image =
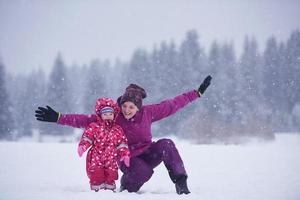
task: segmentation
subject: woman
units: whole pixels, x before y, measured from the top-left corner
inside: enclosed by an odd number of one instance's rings
[[[116,118],[116,123],[122,127],[127,138],[131,156],[129,168],[123,162],[120,167],[123,174],[121,181],[121,190],[128,190],[128,192],[137,192],[151,177],[153,173],[153,169],[163,161],[169,173],[170,178],[175,184],[177,194],[188,194],[190,192],[187,186],[187,175],[181,158],[176,147],[172,140],[168,139],[161,139],[157,141],[152,141],[151,126],[152,123],[167,117],[175,113],[180,109],[201,96],[210,84],[212,77],[208,75],[197,90],[193,90],[178,96],[172,99],[166,100],[158,104],[142,106],[142,99],[147,97],[144,89],[134,84],[130,84],[122,96],[118,98],[118,103],[121,108],[122,113]],[[36,113],[37,120],[51,122],[55,122],[62,125],[67,125],[79,128],[86,127],[91,123],[96,121],[96,115],[61,114],[55,111],[47,105],[47,108],[39,107]]]

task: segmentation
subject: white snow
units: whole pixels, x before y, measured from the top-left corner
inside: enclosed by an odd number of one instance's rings
[[[138,193],[102,191],[96,193],[89,190],[88,179],[85,173],[85,159],[77,156],[76,149],[77,143],[66,143],[0,142],[0,200],[64,200],[73,199],[77,200],[124,199],[137,200],[141,198],[146,199],[163,199],[226,200],[300,200],[300,134],[277,134],[275,142],[262,143],[256,142],[245,145],[196,145],[183,140],[174,139],[177,146],[182,156],[189,175],[188,184],[192,193],[188,195],[177,195],[173,184],[170,180],[163,164],[155,169],[155,173],[150,181],[144,185]]]

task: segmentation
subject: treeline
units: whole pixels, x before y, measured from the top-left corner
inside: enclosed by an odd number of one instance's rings
[[[73,133],[73,129],[52,124],[42,123],[37,122],[34,117],[34,110],[39,106],[49,105],[63,113],[94,113],[94,106],[96,99],[100,96],[106,96],[116,98],[122,94],[126,86],[130,83],[137,83],[146,89],[148,96],[143,104],[157,103],[165,99],[170,98],[189,90],[196,89],[204,78],[209,74],[213,77],[212,83],[203,97],[171,117],[153,125],[153,136],[172,135],[195,139],[198,143],[225,142],[242,142],[245,138],[253,136],[266,139],[272,139],[275,132],[300,131],[300,30],[293,31],[287,41],[279,41],[274,37],[270,37],[266,42],[264,51],[260,52],[255,38],[245,37],[244,45],[241,53],[238,57],[232,43],[214,41],[207,52],[199,40],[197,32],[192,30],[186,33],[186,37],[178,46],[173,42],[163,42],[149,51],[142,49],[137,49],[128,62],[104,60],[95,60],[85,66],[67,65],[59,53],[56,59],[49,77],[41,70],[35,71],[28,75],[12,75],[5,72],[5,65],[1,61],[0,68],[0,138],[15,140],[23,136],[30,136],[36,133],[44,135],[67,135]]]

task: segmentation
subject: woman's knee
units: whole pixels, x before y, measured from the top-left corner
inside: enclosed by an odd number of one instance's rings
[[[153,170],[148,170],[150,171],[145,171],[142,173],[138,171],[131,174],[127,174],[127,177],[126,175],[124,176],[128,179],[124,181],[124,185],[128,192],[135,192],[139,191],[139,190],[143,185],[145,183],[150,180],[151,177],[153,173]]]
[[[128,190],[128,192],[137,192],[142,186],[145,183],[151,178],[154,172],[152,168],[150,166],[144,165],[142,165],[138,168],[130,166],[128,169],[124,174],[122,178],[121,184],[122,184],[124,188]]]
[[[165,139],[161,139],[157,141],[157,145],[164,149],[169,148],[175,148],[175,144],[171,139],[163,138]]]
[[[125,177],[125,182],[131,183],[142,182],[140,183],[146,182],[150,179],[154,172],[151,166],[144,162],[143,160],[136,158],[137,159],[132,159],[132,162],[130,163],[130,167],[126,167],[126,169],[123,169],[122,172],[124,173]]]

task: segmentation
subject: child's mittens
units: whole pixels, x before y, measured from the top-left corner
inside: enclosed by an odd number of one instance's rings
[[[83,153],[87,150],[87,147],[84,145],[78,145],[77,151],[80,158],[81,156],[82,158]]]
[[[126,166],[129,167],[130,165],[130,157],[126,155],[127,156],[122,156],[120,160],[122,162],[123,161]]]

